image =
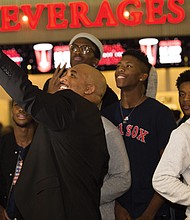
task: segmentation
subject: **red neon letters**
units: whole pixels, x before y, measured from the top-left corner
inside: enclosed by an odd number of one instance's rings
[[[136,26],[142,23],[149,25],[170,23],[175,24],[179,23],[183,21],[185,17],[185,12],[182,6],[184,4],[184,0],[168,0],[167,3],[163,0],[123,0],[119,2],[116,8],[112,9],[110,4],[108,0],[103,0],[97,12],[97,15],[94,21],[91,21],[89,17],[88,18],[88,13],[91,9],[89,4],[83,1],[79,2],[69,2],[67,6],[64,2],[62,3],[37,4],[34,9],[30,4],[21,5],[20,7],[15,5],[7,6],[0,6],[0,14],[2,22],[1,23],[0,32],[4,32],[17,31],[21,30],[22,26],[22,22],[20,22],[21,16],[24,15],[28,16],[28,24],[27,28],[33,30],[37,29],[42,13],[47,13],[47,21],[46,28],[49,30],[56,29],[79,28],[82,26],[91,28],[94,27],[112,26],[117,26],[121,24],[128,26]],[[66,17],[65,19],[66,10],[69,10],[70,16],[70,22]],[[164,6],[168,9],[169,13],[163,13]],[[127,9],[129,12],[129,16],[124,16],[124,13]],[[142,7],[142,2],[146,7],[144,12]],[[131,10],[131,5],[134,10]]]

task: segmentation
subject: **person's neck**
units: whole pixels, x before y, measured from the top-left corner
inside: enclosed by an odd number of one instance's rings
[[[20,128],[22,127],[15,126],[14,129],[14,133],[16,141],[17,144],[21,147],[26,148],[32,141],[35,131],[35,126],[29,126],[25,128]]]
[[[133,108],[139,105],[147,98],[144,93],[145,92],[133,92],[127,91],[123,92],[122,90],[121,95],[121,106],[124,108]]]

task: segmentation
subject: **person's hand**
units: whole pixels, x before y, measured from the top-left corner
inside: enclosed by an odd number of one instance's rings
[[[65,70],[66,70],[66,62],[62,68],[60,68],[61,64],[59,64],[54,73],[52,78],[50,79],[48,87],[48,93],[51,93],[52,94],[58,91],[60,87],[60,78]]]
[[[128,211],[124,208],[116,201],[115,206],[115,219],[118,220],[132,220],[132,219]]]

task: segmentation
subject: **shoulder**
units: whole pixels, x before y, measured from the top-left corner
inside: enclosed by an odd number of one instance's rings
[[[183,123],[179,126],[179,127],[174,130],[174,133],[177,132],[175,133],[179,132],[184,134],[188,136],[189,136],[190,126],[190,119],[188,119]]]
[[[147,98],[147,99],[144,103],[144,104],[140,110],[143,112],[144,112],[144,117],[151,118],[153,123],[154,121],[160,129],[164,126],[164,130],[169,129],[169,131],[175,129],[177,125],[173,114],[169,107],[168,107],[157,100],[156,100],[152,98]]]
[[[147,99],[147,103],[150,105],[157,106],[161,108],[169,108],[167,106],[163,104],[159,101],[153,98],[149,97]]]
[[[112,122],[103,116],[101,116],[101,117],[105,131],[106,134],[113,132],[117,132],[115,133],[119,134],[119,130],[118,129]]]
[[[168,107],[157,100],[153,98],[148,97],[146,101],[147,106],[149,106],[149,107],[154,109],[156,112],[160,112],[161,110],[161,112],[165,111],[166,112],[170,112],[172,114],[171,110],[168,108],[170,107]]]
[[[166,151],[169,157],[172,155],[170,155],[172,151],[175,152],[175,155],[178,156],[183,154],[184,155],[183,159],[185,160],[186,157],[190,155],[190,150],[189,146],[190,138],[189,132],[190,128],[190,119],[172,131],[168,142],[166,148],[164,152],[164,156],[166,153],[165,153]],[[171,158],[172,160],[174,159],[172,158]],[[176,157],[175,158],[176,160]]]

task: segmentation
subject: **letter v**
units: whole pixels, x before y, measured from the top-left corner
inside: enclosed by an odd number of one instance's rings
[[[20,7],[24,13],[28,18],[29,25],[32,30],[36,29],[37,26],[43,10],[45,7],[45,5],[43,4],[38,4],[36,5],[36,9],[35,13],[32,13],[31,7],[32,7],[31,5],[27,4],[28,5],[23,5]]]

